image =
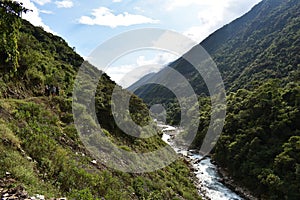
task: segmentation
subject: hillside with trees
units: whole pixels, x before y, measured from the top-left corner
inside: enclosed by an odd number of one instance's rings
[[[48,199],[55,197],[67,197],[71,199],[84,199],[88,200],[101,199],[201,199],[191,179],[191,172],[186,163],[181,158],[165,168],[153,172],[143,173],[127,173],[109,168],[96,158],[85,148],[75,128],[72,111],[72,94],[76,74],[84,60],[60,37],[46,32],[40,27],[35,27],[28,22],[19,18],[22,12],[30,12],[19,3],[6,0],[0,2],[0,142],[0,191],[1,197],[6,193],[17,191],[15,194],[19,200],[35,194],[43,194]],[[142,139],[129,136],[116,127],[111,111],[111,94],[114,87],[119,87],[104,73],[98,83],[96,98],[96,105],[97,119],[110,141],[123,150],[137,152],[148,152],[166,145],[161,139],[159,134],[147,139]],[[132,118],[140,123],[149,123],[149,116],[147,107],[138,97],[134,96],[131,98],[130,111]],[[54,96],[45,95],[45,85],[54,85],[59,87],[61,94]],[[99,72],[95,67],[91,66],[91,69]],[[27,192],[17,193],[24,190]]]
[[[217,66],[222,76],[225,86],[227,92],[236,91],[241,88],[250,89],[259,85],[263,81],[267,79],[277,78],[281,79],[298,70],[300,61],[299,50],[299,44],[300,40],[299,33],[299,1],[295,0],[265,0],[252,8],[249,12],[213,33],[199,44],[208,52]],[[201,76],[188,61],[183,58],[198,52],[195,46],[186,55],[171,63],[169,66],[175,69],[183,75],[184,75],[198,95],[208,95],[207,88]],[[140,88],[134,92],[149,105],[156,103],[172,101],[174,97],[169,91],[158,85],[150,85]],[[164,74],[163,71],[158,73],[152,78],[154,79]]]
[[[300,5],[299,0],[264,0],[245,15],[235,20],[231,23],[218,30],[200,43],[212,57],[221,73],[226,88],[227,114],[223,131],[212,153],[212,158],[239,183],[249,189],[262,199],[300,199],[300,159],[300,129],[299,125],[300,113],[299,107],[300,97]],[[183,58],[180,58],[169,65],[185,76],[199,96],[200,114],[200,121],[196,138],[190,148],[200,148],[209,125],[211,112],[211,103],[207,88],[200,74]],[[180,123],[180,107],[173,94],[165,88],[158,85],[148,85],[138,89],[135,93],[150,105],[159,103],[163,103],[167,107],[168,119],[170,123],[176,124]],[[186,129],[187,134],[195,125],[192,121]],[[193,54],[194,48],[185,54]],[[160,72],[154,75],[159,78]],[[196,109],[192,105],[190,109]]]

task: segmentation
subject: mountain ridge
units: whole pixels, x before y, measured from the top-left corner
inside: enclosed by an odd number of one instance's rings
[[[239,77],[242,72],[246,73],[250,66],[256,67],[255,78],[267,78],[268,74],[265,73],[260,65],[266,61],[262,60],[258,65],[258,58],[263,58],[265,52],[264,51],[268,47],[277,46],[280,39],[275,33],[282,32],[282,29],[289,27],[288,23],[295,26],[291,31],[296,31],[297,22],[292,20],[298,20],[299,11],[297,9],[299,5],[297,1],[277,1],[264,0],[253,8],[246,14],[221,28],[202,41],[200,44],[211,56],[217,65],[222,75],[226,90],[230,91],[234,91],[238,88],[246,88],[251,87],[250,83],[255,81],[255,79],[248,81],[242,81]],[[202,79],[188,62],[182,58],[171,63],[169,66],[175,69],[185,76],[198,95],[202,93],[208,95],[208,91]],[[142,87],[134,92],[139,96],[143,98],[146,103],[152,104],[151,98],[156,99],[156,96],[164,97],[165,93],[167,98],[170,93],[158,86],[147,86],[147,89]],[[293,69],[289,69],[284,65],[280,71],[272,67],[272,73],[278,78],[286,76],[288,72],[297,69],[294,63],[298,63],[299,57],[298,53],[281,58],[295,67]],[[273,59],[269,65],[278,65],[280,61]],[[291,37],[288,41],[296,40],[295,43],[300,39]],[[259,36],[265,34],[264,38]],[[151,93],[151,89],[156,92]],[[238,32],[234,31],[238,28]],[[292,50],[296,53],[296,49]],[[258,28],[259,31],[254,31]],[[277,42],[274,44],[271,42]],[[213,47],[219,47],[216,49]],[[192,48],[190,52],[194,50]],[[252,75],[248,73],[248,76]]]

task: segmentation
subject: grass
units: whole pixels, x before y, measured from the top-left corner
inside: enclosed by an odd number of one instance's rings
[[[50,197],[66,196],[72,199],[95,199],[103,197],[109,199],[200,199],[194,186],[190,178],[190,172],[187,166],[180,159],[163,169],[154,172],[141,174],[134,174],[121,172],[110,169],[100,163],[95,165],[90,162],[94,159],[89,153],[82,144],[73,123],[65,119],[66,115],[70,114],[70,100],[59,97],[51,99],[42,97],[22,100],[12,99],[0,99],[0,133],[1,137],[0,146],[0,177],[4,177],[6,171],[10,172],[12,177],[17,181],[12,187],[18,185],[23,185],[30,194],[42,194],[49,198]],[[124,141],[105,129],[103,129],[104,134],[108,137],[111,142],[116,142],[120,148],[129,151],[135,151],[136,146],[148,151],[163,145],[159,139],[155,138],[144,140],[140,139],[132,145],[129,141]],[[28,160],[29,156],[33,160]]]

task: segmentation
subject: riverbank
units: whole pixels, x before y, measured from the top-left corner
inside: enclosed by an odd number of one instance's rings
[[[241,195],[234,190],[234,188],[229,187],[222,182],[223,179],[218,172],[217,167],[211,162],[211,158],[207,156],[203,157],[195,153],[191,153],[196,151],[188,151],[187,155],[182,155],[188,164],[195,178],[193,181],[199,192],[199,195],[205,200],[239,200],[248,199]]]
[[[182,155],[183,157],[189,164],[190,169],[195,173],[198,169],[191,163],[199,163],[205,159],[207,159],[208,158],[212,164],[216,166],[216,168],[217,172],[220,177],[218,180],[220,182],[239,196],[246,200],[259,200],[259,198],[255,197],[249,190],[245,188],[240,186],[230,175],[227,171],[219,166],[218,166],[216,162],[212,160],[211,156],[209,156],[203,157],[195,161],[191,160],[189,156]],[[199,180],[196,180],[195,185],[196,183],[197,188],[201,193],[202,195],[203,191],[205,194],[205,190],[203,188],[203,186]],[[196,152],[195,150],[191,150],[187,152]],[[209,197],[205,196],[204,195],[205,199],[210,199]]]
[[[210,198],[209,197],[208,195],[207,197],[207,193],[203,186],[201,182],[197,177],[196,173],[198,172],[198,169],[197,169],[193,166],[192,161],[189,157],[182,154],[179,155],[183,158],[186,164],[189,168],[191,172],[190,177],[192,181],[196,187],[198,191],[198,193],[201,197],[204,200],[214,200]]]
[[[222,183],[232,190],[238,194],[246,200],[257,200],[260,199],[256,197],[247,189],[238,185],[234,179],[230,177],[229,173],[224,169],[218,166],[217,167],[218,173],[219,173],[222,179],[221,180]]]
[[[205,200],[216,200],[211,198],[207,195],[207,191],[206,187],[198,177],[197,179],[197,174],[202,173],[197,165],[198,164],[199,164],[206,159],[209,159],[209,163],[210,161],[215,167],[216,171],[219,176],[220,177],[216,179],[221,183],[224,184],[224,185],[243,199],[248,200],[256,200],[260,199],[256,197],[247,189],[238,185],[234,179],[230,177],[230,174],[224,169],[223,169],[219,166],[212,160],[210,156],[200,157],[202,158],[191,159],[191,155],[195,154],[195,150],[183,151],[187,153],[180,153],[181,157],[185,160],[192,173],[191,178],[199,192],[199,195]],[[176,148],[178,152],[182,151],[178,148]],[[172,137],[169,138],[172,139]]]
[[[242,199],[251,200],[258,200],[251,192],[244,188],[238,185],[230,176],[225,170],[216,165],[216,163],[212,160],[210,156],[202,157],[197,151],[193,150],[185,150],[185,148],[180,147],[174,143],[174,139],[181,131],[182,129],[166,125],[161,124],[159,125],[162,129],[163,133],[163,140],[169,144],[185,161],[191,171],[191,178],[198,190],[200,196],[205,200],[244,200]]]

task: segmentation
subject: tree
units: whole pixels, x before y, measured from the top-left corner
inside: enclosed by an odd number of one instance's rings
[[[19,58],[18,44],[19,30],[21,26],[20,14],[25,13],[30,10],[23,7],[21,3],[15,1],[9,0],[2,0],[0,3],[0,56],[1,64],[7,65],[9,66],[8,71],[12,70],[15,72],[19,66],[18,62]]]

